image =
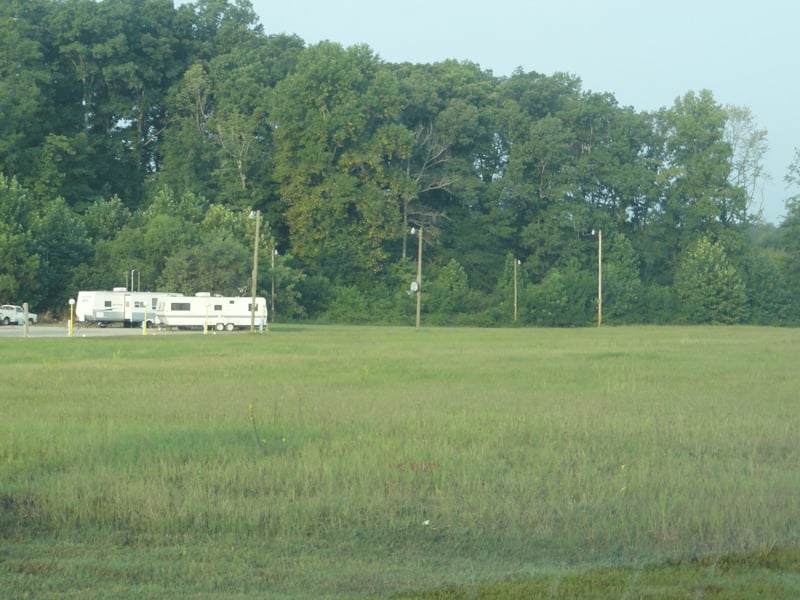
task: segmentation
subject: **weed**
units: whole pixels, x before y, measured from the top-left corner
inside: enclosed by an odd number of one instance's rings
[[[251,425],[254,438],[257,446],[265,455],[269,454],[279,449],[286,449],[287,437],[284,435],[275,435],[264,433],[260,430],[255,414],[255,406],[252,401],[248,406],[248,418]]]

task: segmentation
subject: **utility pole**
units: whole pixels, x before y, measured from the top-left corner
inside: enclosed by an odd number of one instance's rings
[[[416,233],[418,236],[418,252],[416,286],[416,327],[418,330],[421,326],[421,296],[422,274],[422,262],[423,240],[423,229],[421,225],[418,229],[412,228],[411,232],[412,234]]]
[[[255,221],[256,219],[255,229],[252,276],[251,289],[252,294],[251,301],[251,320],[250,331],[251,333],[255,332],[255,322],[257,287],[258,259],[260,225],[261,213],[259,209],[255,213]]]

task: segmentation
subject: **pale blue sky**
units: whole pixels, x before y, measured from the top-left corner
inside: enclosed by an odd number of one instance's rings
[[[783,0],[672,0],[663,4],[641,0],[499,0],[492,2],[469,0],[408,0],[391,4],[372,0],[295,0],[289,1],[251,0],[266,33],[293,33],[310,45],[326,39],[348,45],[367,43],[384,61],[428,63],[450,58],[473,61],[498,76],[509,76],[516,67],[545,74],[564,71],[582,78],[584,90],[613,93],[620,104],[644,111],[670,105],[689,90],[710,89],[719,103],[750,107],[759,127],[768,129],[770,149],[764,161],[772,180],[763,187],[764,217],[776,223],[784,213],[785,188],[783,179],[796,147],[800,147],[800,121],[796,113],[800,90],[796,33],[800,17],[800,4]]]

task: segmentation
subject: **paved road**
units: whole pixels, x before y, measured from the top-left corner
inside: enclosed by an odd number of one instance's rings
[[[73,330],[73,337],[98,337],[121,336],[141,336],[143,333],[141,328],[125,328],[120,326],[108,327],[84,326],[75,323]],[[68,328],[66,324],[48,325],[42,325],[28,326],[28,334],[30,338],[53,337],[68,337]],[[25,338],[25,327],[17,325],[0,326],[0,339],[9,338]],[[157,328],[148,328],[148,335],[159,333]]]

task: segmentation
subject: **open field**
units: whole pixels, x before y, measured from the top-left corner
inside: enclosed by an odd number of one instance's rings
[[[800,416],[798,412],[798,330],[757,328],[448,329],[356,327],[277,326],[269,334],[177,335],[57,339],[0,339],[5,370],[0,383],[0,591],[12,598],[356,598],[360,597],[493,598],[650,597],[661,598],[800,597]]]

